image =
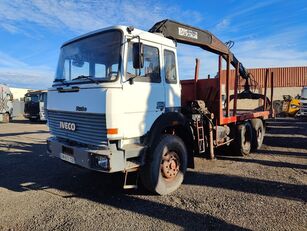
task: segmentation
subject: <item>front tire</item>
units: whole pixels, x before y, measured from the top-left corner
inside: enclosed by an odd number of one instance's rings
[[[234,143],[234,150],[236,155],[243,156],[249,155],[250,151],[251,151],[252,135],[252,127],[250,123],[248,122],[246,122],[243,124],[238,125],[237,129],[237,133],[236,140]]]
[[[172,135],[163,135],[160,140],[151,150],[148,154],[144,165],[141,170],[141,179],[144,186],[150,191],[161,195],[165,195],[170,193],[174,191],[179,188],[183,181],[184,177],[187,167],[187,151],[183,141],[179,137]]]

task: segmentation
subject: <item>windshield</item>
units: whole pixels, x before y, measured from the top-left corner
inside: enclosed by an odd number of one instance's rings
[[[105,32],[88,37],[71,43],[62,47],[59,59],[56,75],[55,82],[71,81],[78,78],[78,81],[90,81],[86,78],[81,77],[91,77],[98,81],[115,81],[119,73],[120,61],[121,39],[122,36],[120,31],[113,30],[111,31]]]
[[[306,100],[307,100],[307,88],[303,88],[302,91],[301,95],[301,99]]]
[[[30,96],[26,96],[25,98],[25,102],[30,102],[30,101],[34,102],[38,102],[39,100],[39,99],[38,95],[32,95]]]

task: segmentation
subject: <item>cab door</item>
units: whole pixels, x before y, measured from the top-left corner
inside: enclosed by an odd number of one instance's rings
[[[178,75],[178,68],[176,56],[176,50],[173,48],[163,47],[163,67],[162,76],[164,84],[165,96],[166,110],[169,111],[176,111],[180,108],[181,104],[181,90],[180,83]]]
[[[142,41],[143,45],[144,63],[143,68],[139,69],[135,69],[133,66],[132,53],[133,42],[129,42],[126,49],[127,55],[125,70],[125,75],[123,83],[123,91],[124,123],[124,138],[138,137],[143,135],[148,132],[155,120],[164,112],[165,106],[165,98],[163,84],[161,77],[162,70],[161,65],[161,45],[146,41]],[[129,78],[134,78],[130,83],[128,80]]]

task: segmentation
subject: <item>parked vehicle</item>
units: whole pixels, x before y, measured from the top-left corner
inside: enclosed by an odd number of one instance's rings
[[[300,112],[299,113],[301,117],[307,117],[307,86],[305,86],[302,88],[300,100],[301,104]]]
[[[283,100],[277,100],[273,101],[273,107],[277,116],[288,116],[292,117],[296,116],[299,111],[301,106],[300,97],[297,97],[297,96],[293,98],[292,96],[288,95],[283,95]]]
[[[4,122],[7,123],[12,119],[13,115],[13,106],[12,102],[13,100],[13,96],[8,86],[3,84],[0,84],[0,122]]]
[[[45,107],[47,100],[47,91],[45,90],[39,90],[37,91],[33,91],[29,92],[25,95],[25,99],[24,116],[32,121],[46,121],[45,111]]]
[[[92,32],[69,41],[62,45],[55,79],[52,86],[48,91],[48,123],[52,136],[47,141],[47,149],[49,153],[63,160],[92,170],[110,173],[121,171],[125,173],[124,188],[136,187],[136,183],[128,184],[127,179],[131,172],[137,172],[146,188],[151,191],[163,195],[171,193],[181,185],[187,167],[194,167],[194,155],[201,155],[215,159],[214,150],[223,145],[240,155],[248,155],[252,149],[260,148],[264,139],[265,127],[264,121],[274,115],[270,99],[265,95],[256,94],[250,91],[250,75],[230,50],[230,48],[209,32],[193,27],[169,20],[164,20],[154,25],[148,32],[125,26],[116,26]],[[219,71],[217,78],[205,80],[199,79],[197,70],[193,80],[179,81],[176,46],[178,42],[192,45],[217,54]],[[222,100],[222,75],[222,60],[226,60],[227,78],[230,72],[230,65],[234,66],[237,74],[234,95],[230,95],[230,83],[226,80],[226,99]],[[262,109],[257,111],[241,111],[237,109],[237,99],[262,99],[264,103]],[[246,80],[244,91],[238,93],[238,80],[241,77]],[[267,69],[265,78],[267,82],[271,76]],[[233,109],[229,106],[233,102]],[[271,87],[273,82],[271,77]]]

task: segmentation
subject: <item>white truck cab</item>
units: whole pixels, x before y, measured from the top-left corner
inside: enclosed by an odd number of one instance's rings
[[[141,141],[149,131],[156,119],[166,111],[176,111],[180,106],[180,86],[178,74],[176,52],[176,44],[171,40],[159,35],[125,26],[116,26],[92,32],[69,41],[62,46],[55,78],[53,85],[48,91],[48,101],[47,105],[48,122],[52,136],[48,141],[48,151],[54,155],[66,161],[91,169],[106,172],[124,171],[134,166],[136,162],[129,162],[140,155],[142,148]],[[141,69],[134,68],[133,57],[133,43],[142,43],[144,60]]]
[[[307,86],[305,86],[302,88],[300,100],[301,104],[300,113],[299,112],[300,116],[302,116],[307,117]]]

